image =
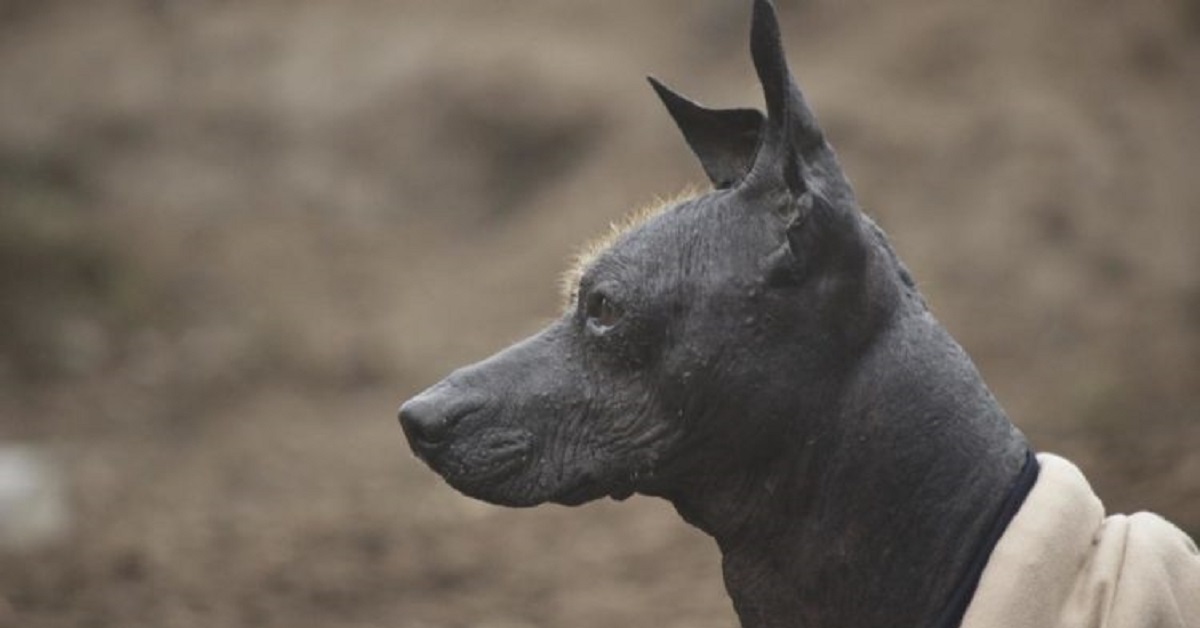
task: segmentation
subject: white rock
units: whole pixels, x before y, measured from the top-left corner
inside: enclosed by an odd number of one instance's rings
[[[15,550],[31,549],[49,544],[61,539],[68,533],[70,526],[70,510],[62,476],[50,455],[33,446],[0,443],[0,548]]]

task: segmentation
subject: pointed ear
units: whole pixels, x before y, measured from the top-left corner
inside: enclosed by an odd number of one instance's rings
[[[708,109],[680,95],[652,77],[647,78],[663,102],[714,186],[719,189],[730,187],[741,181],[753,165],[759,145],[765,119],[759,111],[748,109]]]
[[[794,195],[811,188],[838,205],[854,206],[853,192],[811,109],[791,76],[783,46],[776,12],[770,0],[755,0],[751,28],[751,54],[763,91],[768,113],[764,142],[771,148],[763,151],[754,167],[782,171],[786,182]]]

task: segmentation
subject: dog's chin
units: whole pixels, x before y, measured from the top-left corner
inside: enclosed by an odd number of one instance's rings
[[[464,495],[493,505],[518,508],[523,508],[535,506],[545,503],[549,500],[548,496],[529,490],[522,482],[516,482],[512,479],[496,480],[489,480],[470,476],[441,473],[442,477],[455,489]]]
[[[565,487],[552,486],[533,480],[522,481],[518,478],[498,482],[476,481],[472,479],[444,476],[450,485],[466,496],[499,506],[519,508],[526,508],[551,503],[569,506],[577,506],[603,497],[608,494],[591,484],[572,484]]]
[[[573,478],[565,483],[554,483],[527,477],[517,476],[498,481],[481,481],[477,478],[443,475],[449,484],[464,495],[498,506],[524,508],[550,503],[566,506],[577,506],[606,497],[623,500],[633,494],[633,488],[609,486],[586,476]]]
[[[514,463],[504,472],[485,473],[460,467],[449,469],[438,468],[438,465],[431,465],[451,487],[468,497],[499,506],[521,508],[536,506],[549,501],[552,494],[534,489],[538,484],[528,481],[519,466]]]

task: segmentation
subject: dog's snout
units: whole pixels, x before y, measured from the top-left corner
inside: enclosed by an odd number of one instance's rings
[[[435,387],[404,403],[399,410],[399,418],[403,431],[417,453],[426,454],[442,445],[449,439],[455,423],[481,405],[441,387]]]
[[[425,448],[435,446],[444,441],[449,432],[450,422],[442,404],[422,397],[417,397],[403,404],[399,411],[399,418],[402,428],[410,442],[416,447]]]

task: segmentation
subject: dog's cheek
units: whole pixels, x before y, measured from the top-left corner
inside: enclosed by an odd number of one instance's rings
[[[616,416],[612,417],[603,433],[597,434],[596,446],[599,457],[607,462],[609,476],[619,482],[637,482],[641,477],[653,475],[655,462],[668,452],[672,443],[677,441],[682,425],[676,412],[671,412],[661,404],[661,399],[648,393],[627,398]]]

